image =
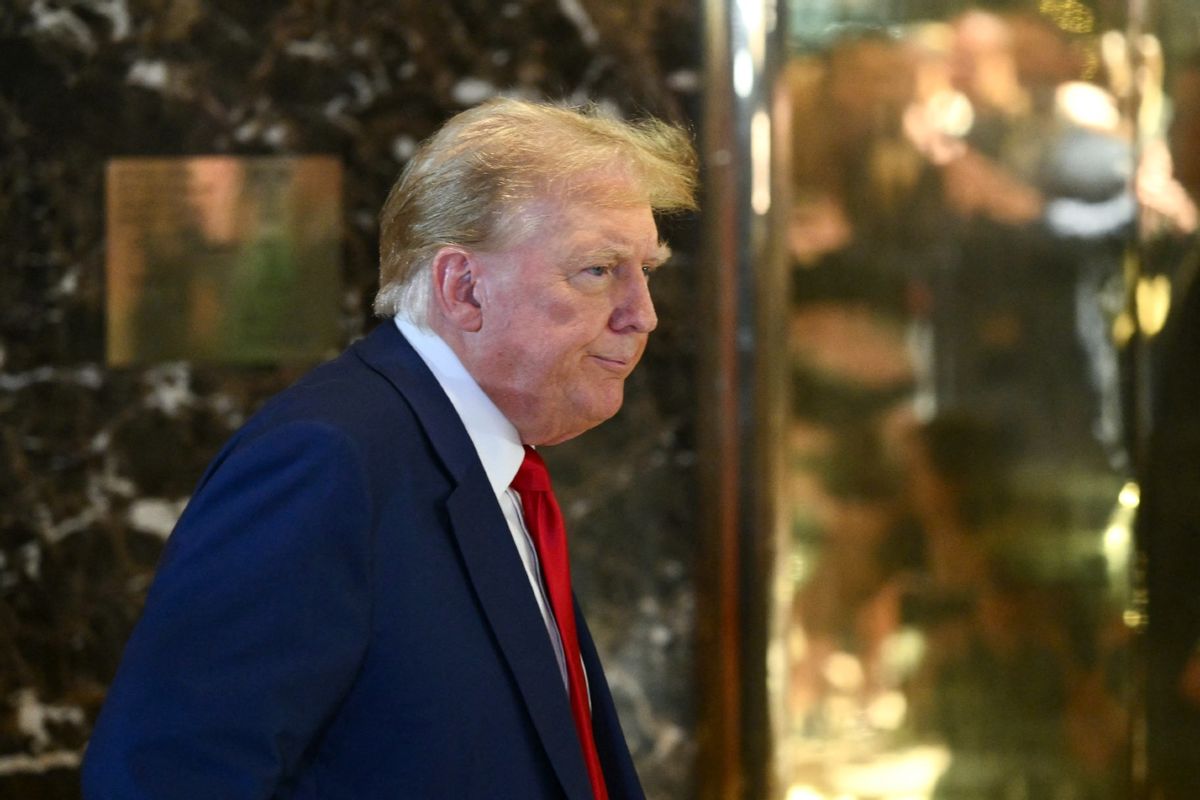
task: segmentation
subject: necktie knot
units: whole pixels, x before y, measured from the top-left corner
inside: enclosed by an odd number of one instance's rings
[[[530,491],[541,492],[551,492],[551,484],[547,468],[541,456],[532,447],[525,445],[525,458],[511,484],[518,492]]]

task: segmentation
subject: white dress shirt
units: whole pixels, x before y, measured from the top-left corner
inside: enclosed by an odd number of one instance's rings
[[[436,333],[419,327],[398,315],[394,323],[429,368],[454,407],[475,447],[504,516],[523,565],[550,639],[565,687],[568,683],[561,638],[542,581],[536,550],[525,525],[520,497],[511,484],[524,458],[524,449],[517,431],[471,376],[453,351]]]

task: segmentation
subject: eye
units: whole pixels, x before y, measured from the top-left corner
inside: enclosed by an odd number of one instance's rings
[[[596,277],[604,277],[612,272],[612,267],[605,265],[595,265],[586,268],[583,272]]]

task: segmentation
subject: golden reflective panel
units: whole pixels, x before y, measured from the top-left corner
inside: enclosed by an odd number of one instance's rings
[[[1145,702],[1137,644],[1147,620],[1138,549],[1142,464],[1162,378],[1181,368],[1157,342],[1171,333],[1180,297],[1193,286],[1200,135],[1200,62],[1184,55],[1200,48],[1200,21],[1189,39],[1175,26],[1167,38],[1112,3],[1046,0],[991,9],[954,3],[790,3],[792,53],[780,79],[792,107],[789,354],[792,385],[786,496],[791,525],[777,567],[770,659],[777,795],[792,800],[860,798],[963,800],[1099,800],[1134,797]],[[1162,10],[1155,23],[1192,19],[1185,2]],[[1172,728],[1159,729],[1151,698],[1153,743],[1172,740]],[[1165,787],[1149,797],[1200,797]],[[1200,656],[1186,666],[1200,677]]]
[[[331,157],[251,157],[209,156],[181,158],[120,158],[108,162],[106,176],[107,260],[107,361],[114,366],[183,359],[231,363],[263,363],[322,359],[340,346],[341,165]]]

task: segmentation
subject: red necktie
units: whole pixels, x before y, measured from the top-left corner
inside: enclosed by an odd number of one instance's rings
[[[532,538],[539,557],[550,604],[561,637],[568,680],[570,706],[596,800],[607,800],[607,792],[592,732],[590,709],[575,624],[565,529],[562,515],[553,493],[547,469],[541,457],[527,445],[524,460],[511,486],[520,493],[526,526]]]

